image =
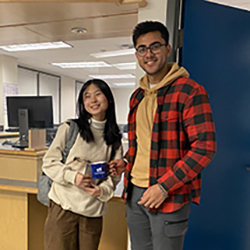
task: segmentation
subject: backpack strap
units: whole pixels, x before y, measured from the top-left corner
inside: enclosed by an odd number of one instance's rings
[[[40,175],[37,187],[38,185],[38,190],[37,197],[38,201],[47,206],[49,206],[49,199],[48,194],[49,192],[53,181],[43,172],[41,176]],[[66,159],[71,148],[74,144],[77,136],[78,134],[79,128],[77,124],[77,123],[72,120],[67,121],[67,122],[70,126],[66,139],[65,146],[65,148],[62,155],[63,159],[62,158],[62,163],[65,163]]]
[[[70,150],[74,144],[79,131],[79,128],[76,122],[72,120],[68,120],[67,122],[70,126],[66,139],[65,146],[65,148],[63,152],[62,159],[62,163],[65,163],[66,160]]]
[[[122,144],[118,141],[115,142],[111,145],[112,149],[111,147],[111,152],[110,161],[113,160],[114,157],[116,153],[116,151],[121,145]]]

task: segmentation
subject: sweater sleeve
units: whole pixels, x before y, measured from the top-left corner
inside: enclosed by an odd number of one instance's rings
[[[107,180],[106,180],[99,185],[100,186],[102,190],[102,194],[98,198],[100,201],[105,202],[112,198],[114,194],[114,192],[118,183],[119,183],[121,179],[121,175],[116,175],[118,176],[112,177],[108,176]],[[114,158],[115,159],[122,159],[123,157],[123,149],[122,144],[116,151]]]
[[[58,129],[55,137],[53,141],[45,155],[43,159],[43,162],[42,169],[48,177],[49,177],[54,181],[61,184],[71,183],[74,184],[75,177],[77,173],[76,171],[72,171],[70,167],[66,165],[61,162],[62,158],[62,154],[64,150],[65,146],[66,139],[69,128],[69,126],[67,123],[63,123]]]
[[[207,92],[205,90],[201,85],[193,90],[191,94],[186,101],[185,106],[183,112],[183,120],[186,133],[190,144],[190,148],[183,157],[183,158],[176,162],[172,168],[168,172],[158,179],[158,181],[164,188],[166,190],[170,192],[179,188],[187,182],[196,178],[199,173],[208,165],[214,156],[216,151],[215,128],[212,117],[212,112],[209,104]]]

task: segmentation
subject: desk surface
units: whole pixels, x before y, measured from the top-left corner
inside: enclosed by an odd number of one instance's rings
[[[17,137],[19,136],[19,132],[0,132],[0,138],[4,138]]]
[[[48,148],[44,148],[40,150],[25,149],[14,148],[14,147],[7,145],[1,145],[0,148],[0,155],[4,155],[2,154],[9,155],[18,155],[29,156],[33,156],[37,157],[38,156],[42,156],[46,153],[47,149]]]

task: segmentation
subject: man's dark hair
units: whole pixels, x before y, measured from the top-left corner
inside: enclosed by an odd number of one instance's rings
[[[167,45],[169,42],[169,33],[165,25],[157,21],[146,21],[138,24],[137,25],[134,29],[133,32],[133,41],[134,47],[136,47],[138,38],[142,35],[146,34],[146,33],[158,31],[160,32],[163,39],[164,39]]]

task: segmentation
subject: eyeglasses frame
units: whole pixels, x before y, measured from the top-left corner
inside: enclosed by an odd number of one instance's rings
[[[157,41],[156,41],[152,43],[147,47],[145,46],[147,45],[141,45],[137,48],[136,49],[137,55],[141,57],[143,57],[147,54],[148,48],[152,54],[156,54],[159,52],[154,53],[151,48],[152,45],[158,44],[161,46],[159,47],[166,46],[168,45],[165,43],[163,44]],[[141,55],[138,53],[138,49],[142,47],[146,49],[145,52],[145,54]]]

